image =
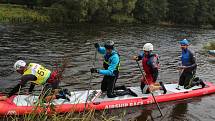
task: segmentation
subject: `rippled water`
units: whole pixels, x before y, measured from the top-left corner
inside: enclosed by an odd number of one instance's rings
[[[141,75],[135,62],[130,59],[130,57],[139,53],[144,43],[149,42],[154,44],[156,52],[160,55],[161,69],[159,79],[168,82],[178,81],[178,73],[176,69],[177,64],[180,53],[180,50],[177,39],[184,37],[190,40],[192,44],[191,47],[196,53],[198,65],[198,76],[205,80],[210,81],[215,83],[214,70],[214,65],[207,60],[207,57],[202,50],[203,44],[215,38],[215,30],[192,29],[186,28],[173,28],[135,25],[119,26],[78,25],[56,26],[32,25],[7,25],[0,24],[0,79],[2,80],[0,83],[1,88],[10,87],[18,82],[16,81],[10,81],[19,77],[20,76],[13,71],[13,63],[18,59],[23,59],[29,62],[34,62],[42,64],[51,69],[61,58],[65,57],[70,61],[69,66],[66,70],[65,77],[62,83],[71,84],[70,89],[73,90],[85,90],[89,81],[90,76],[89,69],[92,66],[94,58],[94,50],[93,43],[98,42],[103,42],[107,40],[114,40],[121,56],[121,66],[120,77],[117,82],[118,85],[124,84],[127,86],[138,86]],[[206,96],[187,100],[160,104],[165,115],[162,120],[167,121],[179,121],[183,120],[190,121],[196,121],[201,120],[210,121],[215,120],[214,112],[214,107],[215,95]],[[121,112],[126,110],[125,120],[136,120],[140,121],[147,120],[161,120],[161,118],[154,118],[159,115],[159,113],[154,105],[149,106],[139,107],[111,110],[110,113]],[[100,88],[100,83],[103,76],[96,76],[92,83],[92,88],[96,89]],[[97,57],[96,67],[101,67],[102,63],[102,56]]]

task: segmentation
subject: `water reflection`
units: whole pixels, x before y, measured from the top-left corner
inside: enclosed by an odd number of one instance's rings
[[[137,121],[154,121],[154,117],[152,115],[152,110],[142,110],[141,115],[137,117],[136,118]]]
[[[181,121],[186,120],[185,114],[186,116],[188,109],[188,104],[186,103],[182,103],[174,105],[171,113],[169,117],[171,117],[170,120],[173,121]]]

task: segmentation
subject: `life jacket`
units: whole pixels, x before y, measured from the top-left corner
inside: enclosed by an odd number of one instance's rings
[[[51,71],[40,65],[35,63],[30,63],[25,71],[23,75],[27,75],[31,74],[36,76],[37,78],[37,80],[35,81],[31,81],[34,83],[39,85],[43,85],[47,81],[51,74]]]
[[[117,53],[113,53],[111,54],[106,54],[104,55],[103,68],[106,70],[108,70],[108,68],[111,62],[110,57],[111,57],[115,54],[116,54],[120,57],[121,56]],[[119,72],[120,62],[120,60],[116,67],[116,71],[115,69],[114,73],[118,73]]]
[[[158,68],[156,69],[160,68],[159,59],[158,55],[157,54],[153,54],[148,57],[144,56],[142,60],[142,65],[145,73],[146,73],[145,77],[142,78],[142,82],[148,85],[150,85],[154,83],[156,81],[154,77],[156,74],[154,74],[152,69],[154,68]]]
[[[181,59],[183,67],[184,66],[189,66],[193,64],[192,61],[193,54],[189,51],[191,50],[185,49],[187,50],[183,50],[182,53]]]
[[[152,68],[160,68],[159,59],[158,55],[157,54],[153,54],[148,57],[144,56],[142,60],[142,65],[144,70],[146,74],[152,74]]]

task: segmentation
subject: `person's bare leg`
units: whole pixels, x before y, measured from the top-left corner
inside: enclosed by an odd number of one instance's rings
[[[56,99],[56,95],[58,94],[60,89],[54,89],[53,92],[54,93],[50,95],[45,97],[46,102],[49,102],[55,99]]]
[[[160,90],[161,87],[159,86],[151,85],[150,84],[149,89],[151,92],[158,90]]]
[[[45,99],[47,104],[48,103],[52,101],[52,100],[56,99],[56,96],[54,95],[50,95],[52,96],[47,96]]]
[[[154,86],[160,86],[160,84],[158,83],[154,83]]]

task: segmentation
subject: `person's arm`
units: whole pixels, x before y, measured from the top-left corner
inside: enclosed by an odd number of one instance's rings
[[[137,56],[133,56],[132,59],[133,60],[139,61],[143,59],[144,55],[144,53],[141,53]]]
[[[105,54],[106,52],[106,51],[105,47],[98,47],[97,49],[100,54]]]
[[[106,51],[105,47],[102,47],[98,44],[100,43],[95,43],[94,45],[97,50],[100,54],[105,54],[106,52]]]
[[[155,70],[155,69],[158,70],[159,66],[158,68],[159,64],[159,59],[157,58],[159,58],[157,54],[155,55],[154,55],[151,57],[149,63],[150,61],[150,64],[151,68]]]
[[[139,61],[143,59],[144,55],[144,53],[140,53],[138,56],[138,60],[136,61]]]
[[[156,55],[154,56],[153,55],[150,59],[149,64],[151,67],[153,76],[153,80],[156,81],[158,76],[158,67],[159,69],[158,64],[159,63],[158,60],[159,62],[158,57],[154,57],[159,55]]]
[[[188,66],[186,66],[186,69],[192,69],[196,67],[197,66],[196,61],[195,53],[189,50],[191,57],[191,61],[192,65]]]
[[[115,71],[117,66],[118,66],[120,59],[119,61],[119,56],[115,54],[116,55],[114,55],[111,57],[112,59],[110,64],[107,70],[99,70],[99,74],[110,76],[115,76],[114,71]]]
[[[21,77],[21,79],[20,83],[15,86],[8,94],[7,97],[10,97],[16,93],[20,90],[20,88],[24,87],[27,82],[29,81],[33,81],[37,80],[37,77],[33,75],[29,74],[30,75],[25,75]]]

